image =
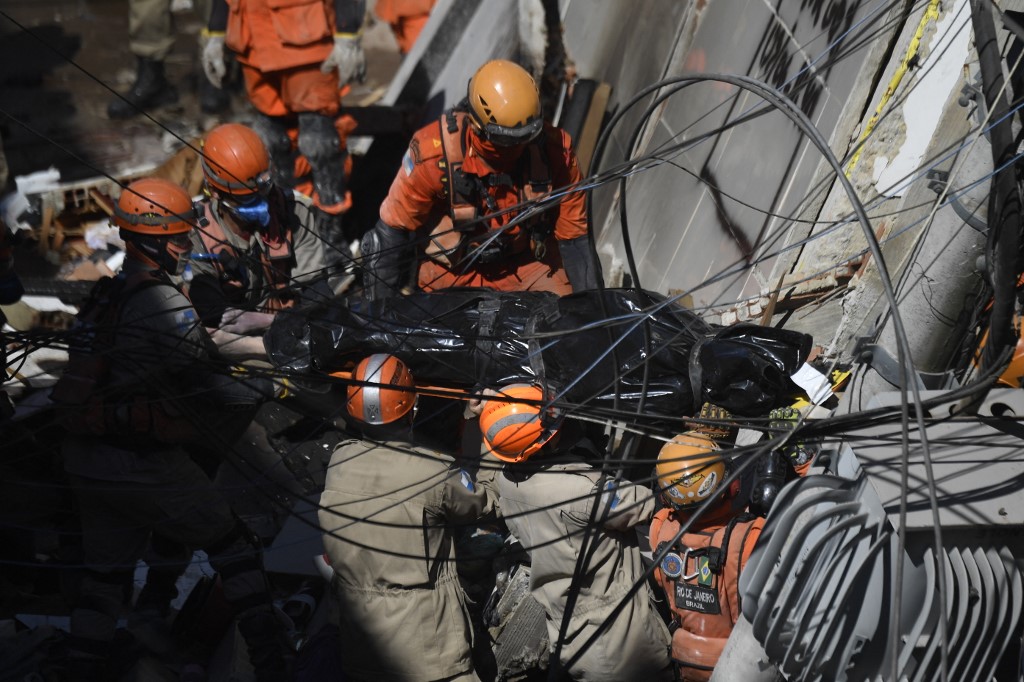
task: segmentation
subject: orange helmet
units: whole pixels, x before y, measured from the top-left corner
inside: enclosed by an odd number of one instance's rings
[[[468,83],[468,100],[473,121],[489,141],[499,146],[512,146],[527,143],[536,137],[543,128],[539,92],[533,77],[524,69],[511,61],[501,60],[492,60],[480,67]]]
[[[133,234],[155,236],[166,236],[189,233],[199,217],[191,198],[183,188],[168,180],[159,178],[144,178],[133,182],[123,189],[119,199],[114,208],[114,223],[123,230]]]
[[[679,435],[662,447],[656,463],[656,472],[659,487],[666,502],[677,509],[696,506],[716,493],[725,477],[727,466],[715,441],[701,433],[690,431]]]
[[[484,402],[480,415],[479,422],[485,444],[498,459],[514,463],[524,461],[537,452],[556,434],[560,425],[560,413],[553,407],[540,405],[545,399],[544,391],[538,386],[524,383],[510,385],[500,389],[497,396],[489,398]]]
[[[411,411],[416,401],[415,385],[411,372],[403,362],[393,355],[378,353],[363,359],[357,366],[353,374],[353,380],[375,385],[360,385],[354,384],[349,386],[347,407],[350,415],[361,422],[372,425],[384,425],[399,420]],[[396,386],[396,389],[390,389],[385,386]]]
[[[1013,322],[1013,329],[1018,338],[1014,351],[1009,363],[1003,370],[996,382],[998,385],[1013,388],[1021,388],[1024,375],[1024,331],[1022,331],[1022,320],[1015,315]],[[974,363],[977,368],[981,367],[984,349],[989,337],[989,331],[985,330],[974,356]],[[1019,288],[1024,282],[1018,281]]]
[[[218,126],[209,132],[202,146],[201,162],[206,183],[212,189],[220,193],[237,197],[248,196],[266,192],[271,185],[270,160],[266,147],[257,133],[247,126],[236,123],[229,123]]]

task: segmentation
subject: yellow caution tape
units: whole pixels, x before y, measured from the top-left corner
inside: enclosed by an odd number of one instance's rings
[[[884,108],[895,92],[909,68],[910,62],[917,56],[924,31],[929,22],[938,19],[940,2],[936,0],[931,0],[920,21],[914,36],[909,45],[901,64],[894,74],[874,113],[867,123],[858,140],[857,148],[846,169],[845,175],[849,178],[861,155],[864,140],[871,134]]]
[[[830,387],[833,395],[843,390],[846,384],[852,375],[852,370],[834,370],[829,374]],[[801,397],[794,402],[791,407],[800,410],[809,406],[812,404],[806,399]]]

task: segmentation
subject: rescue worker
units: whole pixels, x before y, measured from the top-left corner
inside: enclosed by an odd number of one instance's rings
[[[202,204],[201,228],[191,233],[194,250],[189,295],[206,326],[219,328],[215,339],[223,350],[234,356],[262,357],[264,352],[260,336],[278,311],[292,306],[303,297],[330,297],[323,250],[329,247],[315,228],[308,198],[272,183],[269,154],[256,132],[242,124],[228,123],[212,129],[203,142],[201,159],[206,199]]]
[[[439,680],[477,681],[471,657],[473,633],[469,609],[455,567],[455,532],[490,511],[494,499],[485,486],[477,486],[469,471],[458,468],[449,455],[410,443],[415,402],[412,375],[401,360],[386,354],[374,354],[360,362],[352,376],[358,383],[348,389],[348,412],[374,440],[352,440],[339,444],[330,459],[319,514],[326,551],[334,571],[332,588],[337,601],[344,680],[412,682]]]
[[[24,293],[24,288],[21,281],[14,268],[14,260],[12,234],[1,217],[0,220],[0,306],[11,305],[18,302]],[[14,414],[14,405],[6,391],[0,388],[0,423],[4,422]],[[7,343],[2,330],[7,321],[4,312],[0,309],[0,360],[7,369]],[[4,383],[8,378],[13,378],[14,374],[5,372],[4,376],[0,380],[0,384]],[[0,147],[0,159],[4,156]]]
[[[509,61],[493,60],[480,67],[469,82],[467,99],[415,134],[380,211],[379,223],[362,240],[364,283],[370,298],[386,297],[400,290],[407,282],[407,260],[415,252],[424,256],[418,270],[418,286],[426,291],[458,286],[486,287],[505,291],[550,291],[560,295],[596,287],[600,276],[597,260],[589,244],[583,193],[571,191],[555,200],[548,210],[535,214],[525,212],[522,204],[580,183],[581,174],[567,133],[544,122],[535,80],[521,67]]]
[[[24,292],[23,285],[14,268],[14,248],[12,228],[21,222],[20,217],[30,211],[28,200],[18,189],[13,176],[9,171],[2,139],[0,137],[0,305],[10,305],[20,300]],[[5,321],[2,310],[0,312],[0,329]],[[0,351],[0,355],[4,354],[5,345]]]
[[[145,110],[178,102],[178,91],[166,78],[164,64],[174,45],[176,29],[171,0],[129,0],[128,41],[129,49],[136,59],[136,71],[132,85],[124,95],[112,97],[108,105],[108,116],[112,119],[124,119],[133,117]],[[199,97],[201,110],[206,113],[216,113],[224,110],[229,104],[227,95],[219,86],[215,87],[204,75],[199,78]],[[210,15],[211,0],[193,0],[193,7],[198,17],[205,22]]]
[[[741,611],[738,581],[762,529],[765,519],[735,509],[740,487],[738,479],[728,486],[723,485],[728,469],[727,461],[716,442],[701,432],[691,431],[679,435],[662,447],[657,460],[656,470],[661,497],[666,506],[655,514],[650,530],[650,546],[656,557],[670,544],[670,549],[655,570],[656,581],[663,587],[673,619],[672,658],[679,679],[688,682],[703,682],[709,679]],[[677,536],[695,508],[716,496],[720,500],[697,518],[684,534]]]
[[[478,406],[484,443],[493,455],[506,463],[496,479],[502,513],[510,530],[531,557],[530,591],[546,611],[549,646],[560,653],[557,663],[564,668],[578,656],[566,673],[575,680],[647,680],[670,679],[669,632],[651,603],[652,593],[646,583],[635,526],[645,523],[654,512],[654,498],[649,489],[605,476],[586,461],[600,455],[573,420],[562,422],[555,408],[541,407],[546,397],[538,386],[513,383]],[[586,579],[575,584],[578,595],[559,647],[560,628],[579,560],[587,561],[582,568]],[[642,586],[591,645],[584,646],[638,581]],[[581,543],[589,548],[581,560]]]
[[[361,45],[362,22],[365,14],[365,0],[301,0],[284,3],[267,0],[248,0],[238,3],[215,2],[210,18],[202,63],[211,81],[218,85],[225,73],[224,46],[237,54],[249,100],[259,115],[253,127],[260,133],[274,161],[280,185],[293,189],[295,180],[289,178],[298,152],[306,158],[312,168],[314,206],[321,215],[322,231],[331,241],[342,241],[342,216],[352,204],[346,188],[345,164],[348,153],[338,129],[340,106],[339,89],[354,79],[365,78],[365,57]],[[297,128],[297,145],[289,136],[289,130]]]
[[[374,9],[374,14],[382,21],[389,24],[400,51],[403,56],[411,50],[429,19],[430,13],[437,0],[378,0]]]
[[[115,221],[126,244],[126,262],[117,278],[100,280],[83,309],[67,369],[51,395],[70,431],[61,448],[65,467],[73,486],[81,519],[86,574],[71,619],[70,660],[76,680],[115,680],[107,665],[123,600],[130,593],[135,567],[156,530],[163,539],[207,552],[211,565],[218,571],[226,600],[233,607],[258,680],[279,681],[287,678],[283,633],[274,616],[268,582],[261,566],[260,551],[201,468],[190,458],[183,445],[239,428],[233,413],[247,421],[263,397],[257,387],[239,383],[210,360],[211,341],[188,300],[169,278],[183,271],[191,250],[189,234],[199,215],[186,191],[167,180],[149,178],[135,181],[123,191],[115,207]],[[201,411],[202,421],[191,417]]]

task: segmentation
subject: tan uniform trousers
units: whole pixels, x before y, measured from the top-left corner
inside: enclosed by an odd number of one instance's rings
[[[174,45],[175,39],[175,24],[173,14],[171,10],[172,0],[129,0],[129,49],[135,56],[164,61]],[[191,0],[197,17],[204,25],[209,18],[212,0]]]

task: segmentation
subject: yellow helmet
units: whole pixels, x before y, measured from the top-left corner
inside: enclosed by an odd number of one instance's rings
[[[726,464],[715,441],[700,433],[691,431],[678,435],[662,447],[656,463],[656,472],[659,487],[666,502],[677,509],[699,505],[718,491],[726,474]]]
[[[472,118],[486,139],[498,146],[513,146],[527,143],[536,137],[543,128],[539,92],[533,77],[519,65],[507,60],[492,60],[480,67],[469,82],[468,97]]]

